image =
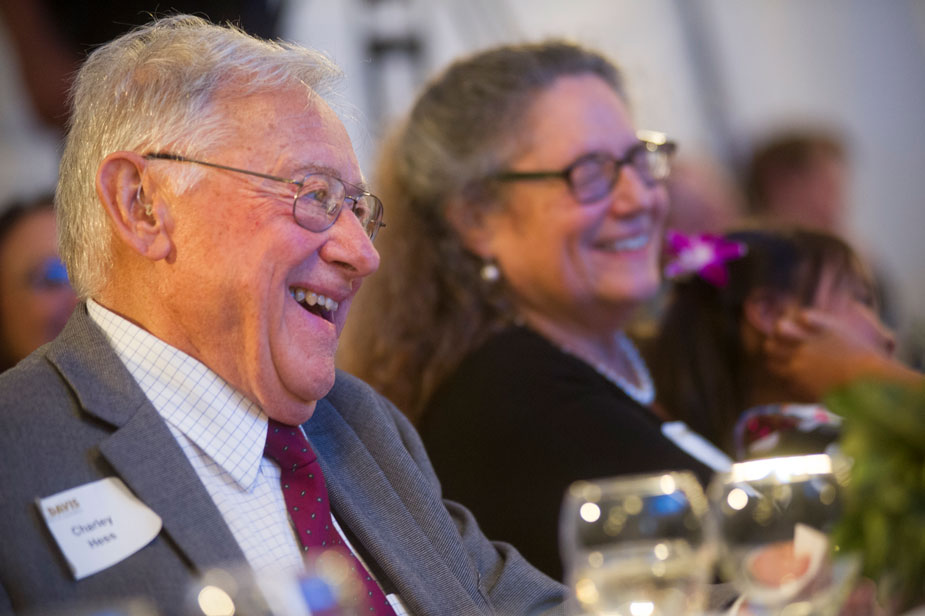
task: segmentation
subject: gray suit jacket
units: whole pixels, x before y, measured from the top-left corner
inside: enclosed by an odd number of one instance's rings
[[[28,611],[44,605],[74,605],[94,600],[138,596],[153,598],[162,614],[179,614],[193,578],[210,567],[245,560],[236,541],[163,420],[134,381],[81,304],[60,336],[0,377],[0,614]],[[500,614],[507,616],[560,610],[565,588],[536,571],[509,545],[487,541],[467,509],[440,498],[440,486],[416,432],[396,408],[358,380],[340,372],[335,386],[304,427],[325,472],[334,512],[415,615]],[[151,543],[122,562],[79,581],[73,579],[35,504],[36,499],[112,475],[120,478],[148,506],[163,518],[163,529]]]

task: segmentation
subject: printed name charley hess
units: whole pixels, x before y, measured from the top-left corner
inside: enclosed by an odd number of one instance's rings
[[[117,539],[116,533],[112,532],[106,532],[107,529],[111,531],[113,525],[112,516],[100,518],[86,524],[76,524],[71,527],[71,531],[75,536],[82,537],[91,533],[105,532],[105,534],[97,534],[85,537],[91,548],[99,547]]]

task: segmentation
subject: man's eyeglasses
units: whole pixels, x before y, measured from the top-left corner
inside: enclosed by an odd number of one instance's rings
[[[356,186],[324,173],[309,173],[300,181],[193,159],[169,153],[152,153],[144,156],[145,159],[168,160],[196,164],[249,175],[292,185],[297,188],[293,201],[293,215],[296,222],[302,227],[313,232],[323,232],[335,223],[345,203],[350,211],[356,216],[370,240],[374,240],[380,228],[386,226],[383,222],[383,205],[380,199]]]
[[[583,155],[564,169],[555,171],[534,171],[530,172],[506,171],[495,175],[493,179],[504,182],[513,181],[528,181],[552,179],[561,179],[566,181],[572,194],[577,201],[584,204],[595,202],[609,194],[617,182],[622,168],[630,164],[646,185],[653,186],[669,176],[671,159],[677,147],[675,143],[664,139],[659,133],[646,132],[647,138],[641,138],[639,142],[631,147],[621,159],[604,152],[593,152]]]

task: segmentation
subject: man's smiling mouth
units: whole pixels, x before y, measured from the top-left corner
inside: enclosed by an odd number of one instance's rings
[[[297,287],[290,287],[289,292],[293,299],[302,306],[305,310],[314,314],[330,322],[333,322],[333,316],[339,306],[338,302],[323,295]]]

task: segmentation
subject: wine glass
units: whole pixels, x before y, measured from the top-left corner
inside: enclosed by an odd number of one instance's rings
[[[91,600],[74,600],[59,605],[45,606],[16,613],[22,616],[162,616],[162,612],[158,610],[153,601],[143,596],[133,596],[135,597]]]
[[[700,613],[704,596],[704,585],[711,570],[712,557],[704,539],[703,522],[708,506],[705,495],[695,476],[688,472],[667,472],[575,482],[567,489],[560,518],[560,545],[565,566],[566,581],[573,591],[567,606],[569,614],[606,614],[610,616],[677,616]]]
[[[732,614],[808,616],[837,614],[857,572],[858,562],[850,557],[832,560],[833,548],[829,535],[841,512],[842,486],[848,470],[844,460],[823,454],[761,459],[734,464],[729,471],[716,475],[708,488],[710,507],[708,531],[716,546],[720,574],[735,584],[741,595]]]
[[[357,585],[363,585],[342,548],[312,550],[306,554],[302,567],[284,567],[256,572],[245,563],[235,563],[207,570],[188,586],[184,616],[311,616],[315,614],[352,614],[360,612],[360,606],[356,602],[358,596]]]

